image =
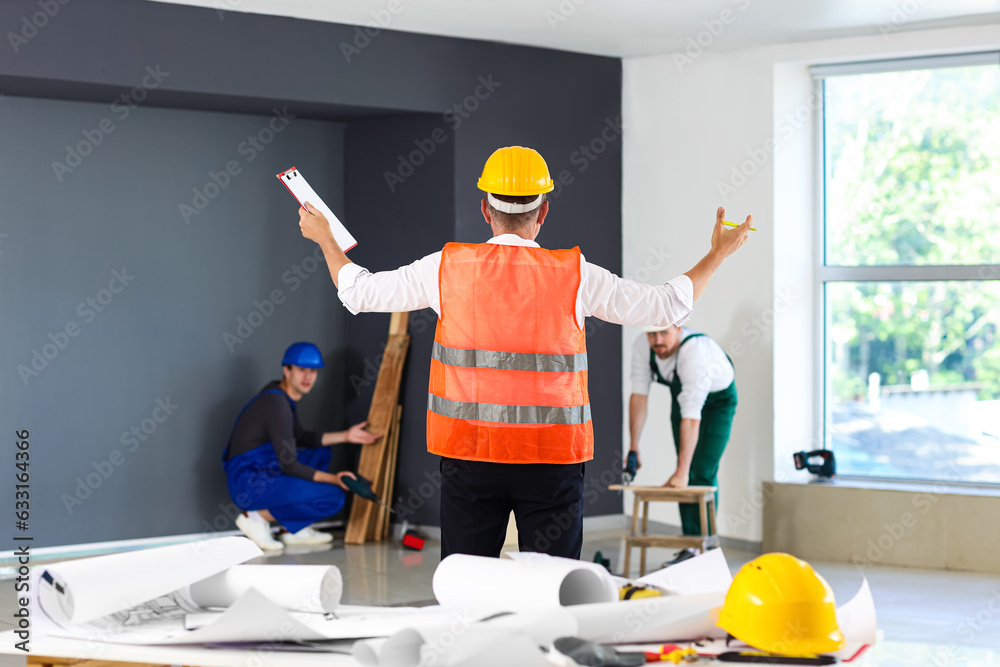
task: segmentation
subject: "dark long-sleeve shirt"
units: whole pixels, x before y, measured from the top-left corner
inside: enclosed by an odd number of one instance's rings
[[[272,444],[283,474],[312,481],[316,469],[298,462],[296,448],[314,448],[322,446],[322,433],[304,430],[299,422],[291,401],[281,388],[279,381],[272,381],[266,385],[246,409],[235,425],[230,443],[228,460],[239,454],[245,453],[268,442]],[[266,392],[271,389],[277,389],[280,393]]]

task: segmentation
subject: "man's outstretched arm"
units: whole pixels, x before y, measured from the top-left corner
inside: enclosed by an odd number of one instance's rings
[[[746,221],[737,228],[727,229],[722,225],[726,211],[721,206],[717,210],[717,218],[713,232],[711,249],[707,255],[685,274],[691,279],[693,287],[693,298],[696,302],[704,291],[713,275],[725,259],[732,254],[746,242],[754,218],[748,214]]]
[[[748,216],[747,222],[732,230],[725,229],[722,224],[724,210],[720,206],[712,238],[712,247],[708,254],[688,272],[660,285],[652,285],[622,278],[598,266],[585,262],[580,294],[582,315],[595,317],[613,323],[627,325],[655,325],[664,327],[683,323],[691,314],[694,301],[700,297],[712,276],[724,260],[746,242],[753,216]]]
[[[361,444],[365,445],[374,443],[382,435],[371,433],[365,430],[368,422],[366,421],[353,425],[348,430],[337,432],[326,432],[321,435],[321,445],[328,446],[336,444],[348,443]]]
[[[410,264],[391,271],[381,271],[374,274],[349,260],[335,240],[325,217],[307,203],[299,209],[300,226],[303,236],[317,243],[323,252],[333,282],[338,289],[338,295],[345,306],[354,314],[361,312],[404,312],[430,307],[438,312],[437,298],[438,294],[437,279],[441,252],[429,255]]]

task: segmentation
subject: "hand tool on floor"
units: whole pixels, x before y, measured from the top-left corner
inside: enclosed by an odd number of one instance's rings
[[[638,467],[638,459],[637,452],[633,451],[629,451],[626,460],[626,464],[622,476],[622,480],[623,484],[628,485],[633,481],[636,475]]]
[[[836,657],[825,655],[800,657],[792,656],[783,656],[760,652],[750,651],[737,652],[731,651],[719,654],[716,658],[719,662],[742,662],[754,664],[773,664],[808,665],[830,665],[838,662]]]
[[[671,644],[661,646],[659,652],[645,652],[647,662],[669,662],[675,664],[696,662],[701,660],[705,657],[698,656],[696,650],[692,648],[684,648]]]
[[[612,647],[601,645],[575,637],[562,637],[555,640],[553,644],[555,651],[572,659],[575,663],[589,667],[638,667],[646,663],[646,657],[644,653],[638,652],[620,652]]]
[[[407,530],[402,539],[402,544],[404,548],[417,551],[422,550],[425,543],[425,539],[420,534],[413,530]]]
[[[404,519],[399,526],[396,534],[405,550],[406,549],[418,551],[422,550],[425,543],[425,538],[416,530],[410,528],[408,521]]]
[[[391,513],[395,513],[395,510],[386,505],[371,488],[371,482],[358,474],[355,479],[346,475],[341,478],[342,483],[352,492],[358,496],[372,502],[376,503],[386,509]]]

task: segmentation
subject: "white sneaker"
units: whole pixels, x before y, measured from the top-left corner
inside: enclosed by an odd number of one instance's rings
[[[265,551],[278,551],[283,550],[284,546],[282,543],[274,539],[271,534],[270,524],[266,521],[256,512],[249,512],[248,515],[240,514],[235,521],[237,527],[260,548]]]
[[[333,541],[333,537],[331,534],[318,531],[309,526],[295,533],[285,532],[280,535],[280,539],[286,545],[312,545],[329,543]]]

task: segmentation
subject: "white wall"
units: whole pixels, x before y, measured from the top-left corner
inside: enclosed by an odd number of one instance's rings
[[[623,275],[650,282],[664,281],[688,269],[708,250],[716,206],[725,205],[728,220],[740,222],[751,212],[757,221],[749,243],[723,266],[698,304],[689,325],[713,336],[735,360],[739,401],[733,435],[721,468],[719,520],[721,535],[759,542],[762,538],[762,481],[797,478],[790,465],[790,452],[819,445],[815,395],[817,302],[813,278],[815,209],[815,99],[807,69],[810,64],[1000,48],[1000,23],[980,27],[886,34],[882,36],[797,43],[716,54],[711,47],[681,63],[673,55],[624,59]],[[641,442],[643,465],[635,483],[660,485],[672,472],[676,461],[669,429],[669,392],[662,388],[650,395],[650,416]],[[628,369],[631,346],[639,330],[627,327],[623,340],[625,406],[629,395]],[[651,507],[652,519],[679,525],[675,507]],[[632,497],[625,497],[626,514],[631,512]],[[623,427],[624,449],[628,446],[627,423]]]

